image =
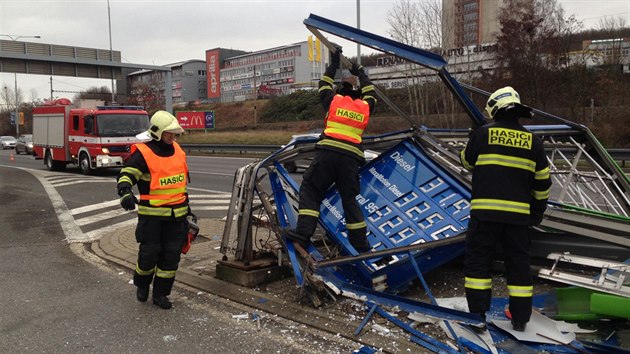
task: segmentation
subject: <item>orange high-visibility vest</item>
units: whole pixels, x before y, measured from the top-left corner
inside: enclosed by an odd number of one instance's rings
[[[332,138],[357,144],[361,144],[363,133],[368,124],[370,114],[369,111],[369,105],[366,101],[358,99],[353,100],[350,96],[335,95],[331,103],[326,120],[326,126],[324,130],[325,135]]]
[[[134,145],[142,154],[148,166],[151,178],[149,194],[140,194],[140,200],[148,201],[150,206],[156,207],[174,205],[185,203],[186,199],[188,169],[184,152],[175,141],[173,144],[175,152],[174,155],[167,157],[162,157],[155,154],[149,147],[144,144],[138,144]]]

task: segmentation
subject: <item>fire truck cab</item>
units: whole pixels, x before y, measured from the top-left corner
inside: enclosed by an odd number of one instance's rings
[[[125,160],[129,157],[131,145],[140,141],[135,136],[147,130],[150,124],[148,113],[140,106],[100,106],[86,107],[85,102],[74,105],[67,99],[58,99],[37,107],[33,108],[33,138],[34,152],[37,158],[43,159],[47,168],[52,171],[63,171],[69,163],[79,166],[83,174],[90,174],[98,169],[117,167],[122,167]]]

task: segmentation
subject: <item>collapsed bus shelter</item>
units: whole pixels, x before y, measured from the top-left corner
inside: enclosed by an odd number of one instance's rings
[[[340,197],[333,185],[321,205],[318,230],[306,250],[285,240],[283,230],[296,227],[298,184],[282,163],[313,156],[316,138],[299,140],[284,147],[261,161],[245,166],[237,171],[221,247],[227,265],[229,253],[233,253],[235,262],[247,267],[265,252],[274,254],[280,262],[289,261],[298,287],[316,307],[337,296],[347,296],[364,302],[370,308],[363,325],[375,312],[409,332],[411,340],[434,352],[455,352],[467,349],[482,352],[495,352],[494,344],[504,342],[508,336],[498,325],[491,327],[490,341],[475,342],[470,335],[459,330],[461,324],[479,326],[481,319],[471,314],[438,306],[431,295],[431,303],[413,301],[397,295],[405,291],[413,281],[419,280],[427,293],[432,295],[422,275],[460,256],[464,249],[463,237],[468,223],[470,207],[471,174],[459,164],[459,153],[468,139],[468,129],[438,129],[418,126],[394,105],[394,110],[409,121],[410,129],[364,138],[364,147],[381,154],[366,164],[360,171],[360,193],[357,199],[364,209],[371,252],[359,255],[348,242]],[[550,124],[527,127],[544,141],[554,185],[543,223],[534,230],[533,256],[544,257],[555,252],[594,257],[604,257],[621,265],[630,255],[630,184],[628,178],[587,127],[535,109],[535,114]],[[434,71],[475,124],[485,124],[486,120],[470,98],[469,93],[487,96],[487,92],[460,83],[448,73],[445,60],[438,55],[313,15],[303,22],[324,44],[331,46],[321,31],[401,58]],[[384,311],[384,306],[422,313],[443,320],[457,350],[414,329]],[[563,336],[559,330],[557,337],[526,344],[537,350],[550,350],[570,353],[583,351],[591,343],[577,342],[574,336]],[[614,282],[624,298],[630,275],[626,266],[615,266]],[[278,247],[261,247],[255,242],[260,231],[272,233]],[[379,101],[392,105],[386,96],[377,89]]]

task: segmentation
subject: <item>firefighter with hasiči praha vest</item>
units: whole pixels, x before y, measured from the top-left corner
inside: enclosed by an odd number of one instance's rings
[[[135,232],[136,240],[139,244],[139,251],[134,276],[134,283],[137,287],[136,297],[138,301],[145,302],[148,298],[150,285],[153,281],[152,299],[154,304],[164,309],[170,309],[172,304],[168,297],[172,289],[182,252],[186,253],[190,246],[191,236],[189,228],[195,227],[196,217],[191,213],[187,189],[189,174],[185,153],[174,139],[184,131],[174,116],[165,111],[157,111],[151,118],[149,130],[137,137],[148,142],[135,144],[132,148],[132,153],[119,173],[117,188],[121,206],[126,210],[134,210],[138,203],[138,224]],[[139,202],[132,192],[132,187],[137,184],[139,194]]]
[[[371,248],[366,236],[367,228],[361,208],[356,199],[360,191],[358,170],[365,162],[362,137],[376,103],[374,87],[362,67],[356,63],[351,66],[350,73],[358,78],[360,87],[357,91],[349,82],[343,81],[337,91],[333,89],[335,75],[340,66],[341,48],[337,47],[332,55],[331,63],[319,82],[319,93],[321,102],[327,112],[324,131],[316,145],[316,151],[314,159],[304,174],[299,193],[299,206],[297,226],[294,230],[287,230],[286,234],[288,238],[306,247],[316,229],[320,206],[329,187],[334,183],[340,195],[345,216],[346,227],[350,244],[358,253],[367,252]]]
[[[531,118],[533,114],[530,108],[521,104],[519,95],[513,88],[508,86],[491,93],[485,109],[494,122],[477,128],[471,134],[466,147],[460,155],[462,165],[472,172],[472,189],[470,218],[467,232],[465,262],[465,288],[469,311],[480,315],[483,319],[490,308],[492,283],[491,268],[496,244],[502,245],[509,296],[509,309],[514,330],[523,332],[531,316],[533,290],[529,256],[530,238],[530,227],[541,223],[549,195],[551,184],[549,168],[542,141],[519,123],[519,118]]]

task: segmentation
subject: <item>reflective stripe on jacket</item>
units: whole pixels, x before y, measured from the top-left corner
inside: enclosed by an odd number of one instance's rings
[[[350,96],[335,95],[331,103],[326,119],[324,133],[327,136],[338,140],[350,142],[356,144],[361,144],[363,133],[368,124],[370,115],[370,108],[366,101],[358,99],[353,100]]]
[[[180,217],[188,214],[187,184],[188,168],[186,162],[186,157],[184,152],[178,144],[173,142],[174,154],[168,157],[162,157],[155,154],[149,147],[144,144],[138,144],[134,145],[142,155],[149,169],[150,178],[149,182],[150,186],[148,194],[140,194],[140,199],[138,211],[139,214],[153,216],[169,216]]]
[[[473,133],[466,147],[460,154],[461,163],[465,168],[473,171],[472,186],[471,214],[480,220],[520,225],[528,225],[532,219],[542,219],[551,185],[548,163],[541,140],[515,121],[498,121],[493,124],[480,127]]]

